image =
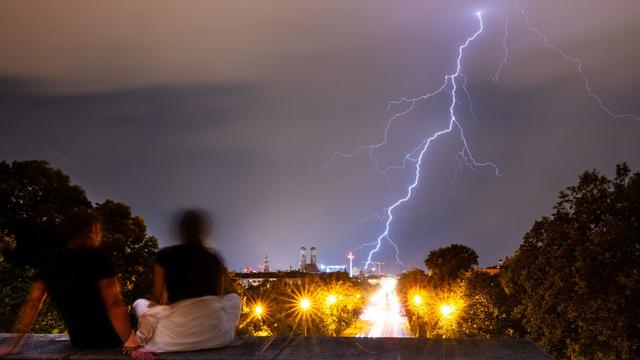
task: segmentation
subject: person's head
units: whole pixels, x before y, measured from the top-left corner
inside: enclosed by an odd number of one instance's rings
[[[65,216],[62,225],[62,236],[66,239],[68,246],[76,248],[81,247],[98,247],[102,242],[102,229],[99,217],[86,210],[74,210]]]
[[[205,210],[193,209],[184,212],[180,217],[178,227],[180,238],[183,243],[203,245],[212,233],[212,222],[210,216]]]

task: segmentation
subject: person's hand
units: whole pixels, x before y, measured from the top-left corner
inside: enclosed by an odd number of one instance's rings
[[[122,352],[125,354],[132,356],[133,351],[140,349],[142,346],[141,340],[134,330],[132,330],[129,337],[125,342],[122,347]]]
[[[132,359],[139,360],[154,360],[155,358],[156,353],[152,352],[153,351],[146,350],[143,348],[139,348],[141,349],[132,350],[129,354]]]
[[[125,349],[134,349],[138,348],[142,346],[142,342],[140,338],[134,330],[132,330],[128,338],[123,345],[124,350]]]

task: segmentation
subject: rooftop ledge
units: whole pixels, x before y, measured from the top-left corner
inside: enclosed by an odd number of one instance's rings
[[[395,359],[447,359],[464,360],[479,359],[532,360],[553,359],[534,343],[524,339],[436,339],[414,338],[366,338],[344,337],[246,337],[238,339],[237,345],[225,348],[190,352],[160,354],[159,359],[277,359]],[[36,334],[31,336],[22,353],[11,356],[7,359],[127,359],[117,350],[95,350],[75,349],[70,346],[67,335]],[[5,342],[7,334],[0,334],[0,344]]]

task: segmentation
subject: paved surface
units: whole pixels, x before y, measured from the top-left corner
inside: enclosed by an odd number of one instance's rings
[[[400,303],[396,290],[397,280],[390,278],[382,280],[378,291],[371,296],[358,322],[351,328],[345,331],[344,335],[348,336],[369,337],[407,337],[411,336],[406,318],[402,315]]]
[[[469,360],[473,359],[492,360],[548,360],[552,358],[530,341],[515,339],[438,339],[392,338],[302,337],[250,337],[240,339],[238,345],[226,348],[185,353],[160,354],[159,360],[170,359],[214,359],[218,360],[269,359],[311,360],[316,359],[424,359]],[[21,354],[13,355],[7,359],[127,359],[117,350],[84,350],[72,349],[65,335],[32,335]],[[7,334],[0,334],[0,343],[4,342]]]

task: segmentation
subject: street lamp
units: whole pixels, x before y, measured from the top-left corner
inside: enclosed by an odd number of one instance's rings
[[[310,299],[304,298],[302,299],[301,299],[299,304],[301,309],[305,311],[309,309],[311,305]]]
[[[451,318],[453,313],[455,312],[455,308],[453,305],[447,304],[442,304],[440,307],[440,312],[444,318]]]
[[[303,311],[304,333],[305,338],[307,335],[307,325],[306,323],[307,319],[306,315],[311,306],[311,301],[307,298],[302,298],[299,303],[299,308]]]
[[[419,306],[422,302],[423,301],[422,297],[418,294],[415,294],[412,299],[415,306]]]
[[[337,299],[336,295],[331,294],[329,295],[328,295],[326,299],[327,303],[327,304],[332,305],[336,303],[337,301]]]
[[[262,305],[261,304],[257,304],[254,308],[254,313],[257,318],[261,319],[262,315],[264,311],[264,309]]]
[[[424,305],[425,299],[422,295],[426,295],[423,290],[415,289],[410,292],[409,299],[410,303],[415,314],[416,330],[415,334],[418,338],[420,335],[420,317],[424,315],[425,313]]]

